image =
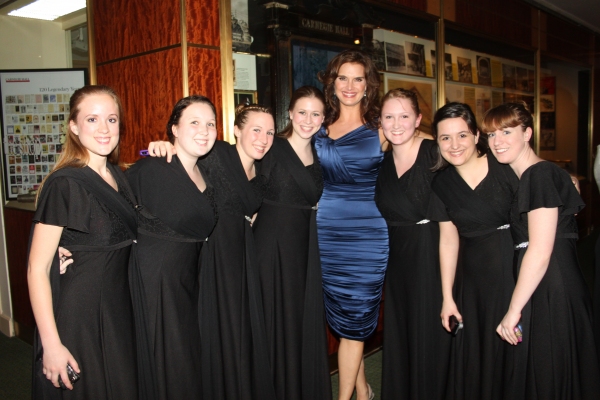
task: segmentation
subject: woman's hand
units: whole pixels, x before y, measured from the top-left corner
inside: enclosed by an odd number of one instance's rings
[[[456,305],[453,299],[443,301],[442,310],[440,315],[442,320],[442,324],[445,329],[449,332],[451,332],[449,323],[449,319],[453,314],[457,319],[461,324],[463,321],[461,314],[460,314]]]
[[[518,324],[521,318],[521,312],[512,312],[509,310],[501,322],[498,326],[496,331],[500,335],[502,339],[513,345],[517,345],[519,343],[517,337],[515,333],[515,328]]]
[[[70,251],[65,248],[59,246],[58,249],[60,272],[60,274],[64,274],[67,270],[68,265],[69,265],[73,263],[72,254]]]
[[[154,142],[150,142],[148,146],[148,154],[153,157],[167,157],[167,162],[171,162],[172,156],[176,154],[176,150],[174,146],[170,142],[164,141],[158,141]]]
[[[81,373],[80,369],[77,362],[67,348],[59,342],[58,344],[50,346],[44,346],[43,358],[42,361],[43,367],[42,371],[48,380],[50,380],[55,387],[59,388],[58,378],[60,376],[63,383],[70,391],[73,387],[67,373],[67,363],[78,373]]]

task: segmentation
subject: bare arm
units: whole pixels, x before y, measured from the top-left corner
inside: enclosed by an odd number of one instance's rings
[[[167,157],[167,162],[171,162],[172,156],[176,154],[176,150],[174,146],[170,142],[166,141],[157,141],[153,142],[150,142],[148,146],[148,154],[153,157]]]
[[[67,363],[71,365],[75,371],[80,372],[79,366],[67,348],[62,345],[57,329],[53,313],[52,296],[49,277],[50,268],[57,249],[63,228],[39,223],[35,224],[28,265],[28,283],[31,303],[43,348],[43,372],[49,380],[51,380],[55,387],[59,387],[58,380],[59,374],[68,389],[73,389],[69,379],[66,370]]]
[[[442,311],[441,312],[442,324],[447,331],[450,331],[449,322],[450,315],[454,315],[461,323],[463,321],[453,298],[453,288],[457,265],[460,241],[458,231],[455,225],[449,221],[439,223],[440,229],[440,242],[439,246],[441,278],[443,299]]]
[[[517,283],[512,296],[508,311],[497,328],[497,333],[505,340],[515,346],[518,342],[514,329],[520,320],[522,310],[538,286],[547,271],[554,244],[558,219],[558,208],[541,208],[528,212],[528,224],[529,244],[522,261]]]

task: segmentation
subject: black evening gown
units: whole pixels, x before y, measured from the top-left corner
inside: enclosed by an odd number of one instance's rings
[[[63,275],[59,275],[58,256],[54,261],[50,271],[54,313],[58,331],[61,341],[77,361],[81,371],[81,379],[75,383],[72,391],[55,388],[42,373],[41,359],[43,350],[37,331],[34,346],[34,364],[33,399],[137,399],[138,395],[134,333],[134,321],[128,279],[128,266],[136,228],[136,218],[133,206],[134,200],[124,176],[118,167],[107,164],[118,185],[118,193],[89,167],[79,168],[64,168],[53,172],[44,184],[33,222],[64,227],[59,244],[71,251],[74,262]]]
[[[423,139],[414,165],[398,179],[392,152],[388,153],[384,159],[378,178],[375,197],[378,207],[388,224],[390,243],[390,255],[386,273],[383,336],[382,399],[442,399],[447,380],[451,336],[443,329],[439,318],[442,300],[439,260],[439,221],[446,213],[436,212],[431,201],[431,184],[434,174],[431,170],[437,150],[435,142]]]
[[[145,307],[139,311],[145,313],[146,326],[139,327],[148,338],[156,392],[159,399],[201,399],[200,328],[198,318],[198,281],[200,249],[215,225],[215,214],[212,198],[214,191],[209,185],[202,193],[190,178],[178,158],[174,156],[170,164],[163,158],[141,159],[125,173],[139,204],[144,208],[138,213],[138,243],[136,247],[141,287]]]
[[[509,223],[510,208],[518,186],[518,178],[509,166],[500,164],[492,154],[487,154],[488,172],[485,178],[473,189],[465,182],[454,167],[450,166],[438,174],[432,183],[433,190],[444,204],[450,218],[457,228],[460,236],[460,248],[454,287],[454,299],[463,318],[464,327],[452,341],[452,359],[446,399],[493,399],[505,397],[505,384],[513,373],[511,366],[512,352],[518,350],[501,340],[495,330],[506,313],[514,287],[513,260],[514,253]]]
[[[520,364],[524,368],[516,375],[520,379],[517,388],[521,390],[512,398],[539,399],[597,399],[600,395],[600,371],[593,333],[591,297],[579,266],[576,249],[577,225],[574,215],[584,208],[584,203],[573,184],[568,173],[551,162],[541,161],[525,170],[521,176],[517,198],[511,210],[511,228],[518,255],[516,267],[519,272],[523,257],[527,250],[528,238],[527,212],[541,208],[558,208],[559,214],[555,241],[548,268],[545,274],[522,313],[523,342],[516,346],[522,346],[526,352],[526,358]]]
[[[204,399],[235,400],[253,399],[258,400],[275,400],[274,387],[268,357],[268,348],[257,267],[255,243],[250,222],[251,217],[259,208],[262,200],[260,194],[264,189],[266,178],[258,172],[255,178],[248,182],[235,146],[218,140],[209,155],[199,162],[207,169],[208,181],[215,187],[215,201],[217,205],[218,221],[201,252],[200,291],[200,323],[202,350],[202,376]]]
[[[316,226],[316,206],[323,189],[321,171],[316,154],[313,150],[314,164],[305,167],[287,140],[280,138],[275,138],[272,148],[261,162],[261,172],[269,176],[262,205],[253,227],[256,243],[263,304],[271,367],[278,399],[296,400],[331,399],[331,393],[321,275]]]

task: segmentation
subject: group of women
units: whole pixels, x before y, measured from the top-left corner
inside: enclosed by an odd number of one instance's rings
[[[216,109],[204,96],[189,96],[176,103],[166,128],[170,144],[156,141],[149,146],[150,155],[170,155],[140,160],[123,174],[118,167],[118,142],[122,112],[118,96],[106,86],[86,86],[72,95],[66,147],[63,156],[40,190],[31,243],[28,270],[31,301],[38,326],[34,371],[34,398],[167,399],[171,398],[307,400],[331,398],[325,324],[339,337],[339,399],[373,400],[374,394],[364,375],[363,343],[376,329],[385,277],[382,399],[594,398],[600,391],[600,374],[592,329],[591,302],[575,257],[576,214],[584,206],[567,173],[535,156],[528,142],[532,132],[531,115],[523,105],[511,103],[489,110],[480,130],[468,105],[450,102],[434,115],[432,141],[418,134],[421,115],[415,93],[401,89],[390,90],[379,102],[379,76],[373,62],[364,52],[349,50],[336,55],[319,76],[324,91],[305,86],[295,91],[290,102],[288,127],[276,136],[271,110],[254,104],[238,107],[234,124],[236,145],[216,141]],[[465,326],[456,336],[449,335],[453,318]],[[60,263],[57,248],[75,261]],[[67,368],[71,368],[82,378],[71,382]]]

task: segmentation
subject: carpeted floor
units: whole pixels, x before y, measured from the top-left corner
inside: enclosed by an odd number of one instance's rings
[[[31,400],[31,377],[32,347],[24,342],[17,338],[10,338],[0,333],[0,400]],[[581,267],[586,280],[591,288],[594,277],[594,247],[600,233],[600,229],[578,242],[578,250]],[[375,393],[375,399],[379,399],[381,380],[382,357],[381,350],[365,358],[365,368],[367,379]],[[338,374],[333,374],[332,379],[333,399],[337,399],[338,389]]]

